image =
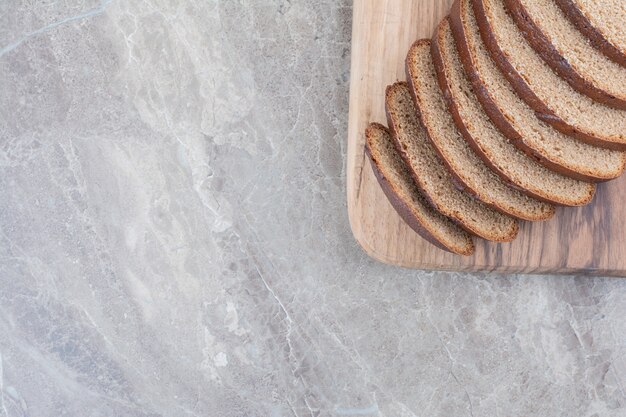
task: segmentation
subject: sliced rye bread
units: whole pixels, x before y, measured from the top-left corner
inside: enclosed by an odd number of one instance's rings
[[[470,235],[445,216],[434,209],[421,193],[415,183],[408,168],[395,148],[395,144],[387,128],[379,124],[373,123],[366,129],[366,153],[369,157],[375,175],[383,191],[398,214],[411,228],[426,240],[443,250],[462,255],[471,255],[474,251],[474,244]]]
[[[466,77],[453,39],[449,18],[445,18],[436,30],[431,51],[440,86],[457,127],[467,142],[484,161],[490,167],[506,181],[519,189],[540,200],[562,205],[577,206],[587,204],[593,199],[595,185],[563,176],[546,168],[517,148],[499,131],[486,114],[472,89],[472,85]]]
[[[526,39],[540,56],[564,79],[577,91],[590,97],[596,101],[622,110],[626,110],[626,68],[614,62],[592,46],[587,39],[566,17],[553,0],[505,0],[505,4],[518,27],[522,32]]]
[[[590,40],[591,44],[615,62],[626,67],[626,18],[626,8],[624,0],[606,0],[602,1],[592,0],[554,0],[571,22]]]
[[[418,112],[413,102],[408,85],[402,82],[388,87],[386,93],[386,110],[388,123],[398,151],[409,168],[416,183],[425,196],[437,210],[471,233],[488,240],[503,242],[513,241],[519,230],[519,224],[515,219],[491,208],[468,193],[457,188],[452,176],[438,155],[418,117]]]
[[[503,134],[511,140],[513,144],[535,158],[539,163],[559,173],[579,180],[597,182],[613,179],[619,176],[626,167],[626,153],[593,146],[570,137],[554,129],[536,117],[535,113],[517,94],[491,57],[480,35],[478,26],[470,0],[457,0],[452,6],[450,21],[457,48],[466,73],[473,85],[474,91],[488,116]]]
[[[526,40],[508,13],[504,5],[504,0],[472,0],[481,35],[494,60],[519,94],[535,111],[537,116],[562,132],[592,144],[608,148],[626,150],[626,111],[615,109],[594,101],[590,98],[579,93],[553,71],[534,50]]]
[[[554,206],[537,200],[512,187],[487,166],[466,141],[456,127],[437,81],[437,77],[430,52],[432,41],[425,39],[416,42],[409,50],[406,60],[407,79],[415,103],[428,136],[449,170],[465,190],[493,208],[511,216],[526,220],[535,221],[546,220],[554,214]]]

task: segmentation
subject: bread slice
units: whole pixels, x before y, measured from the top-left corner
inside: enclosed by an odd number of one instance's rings
[[[430,53],[431,40],[419,40],[411,47],[406,59],[407,79],[423,124],[430,139],[439,155],[453,175],[467,191],[490,206],[504,213],[521,219],[535,221],[549,219],[556,211],[552,205],[537,200],[511,187],[482,161],[463,138],[454,123],[452,116],[447,109],[444,97],[439,87],[433,62]]]
[[[467,193],[456,188],[452,176],[438,155],[428,137],[424,128],[419,122],[417,110],[413,103],[408,85],[404,83],[397,83],[388,87],[386,93],[386,110],[388,122],[398,150],[411,171],[415,181],[426,197],[438,211],[452,219],[469,232],[488,240],[504,242],[513,240],[518,232],[519,226],[516,220],[491,208]]]
[[[504,75],[495,64],[481,38],[470,0],[458,0],[454,3],[450,16],[450,21],[458,52],[468,77],[472,83],[475,92],[485,111],[497,128],[518,147],[536,158],[539,163],[553,170],[573,178],[585,181],[605,181],[618,177],[626,167],[626,153],[595,147],[572,138],[554,129],[537,118],[534,112],[516,93]]]
[[[596,102],[590,98],[579,93],[553,71],[530,46],[506,10],[503,0],[473,0],[474,9],[481,35],[493,59],[500,67],[518,93],[535,111],[537,116],[562,132],[592,144],[609,148],[626,150],[626,111],[618,110]]]
[[[484,161],[489,166],[505,180],[528,194],[541,200],[568,206],[578,206],[586,204],[594,197],[595,185],[566,177],[552,171],[541,165],[517,148],[502,135],[487,116],[472,89],[472,85],[466,77],[456,49],[448,17],[439,24],[432,43],[432,54],[440,86],[444,93],[449,110],[457,127],[467,142]]]
[[[395,148],[393,140],[388,131],[383,125],[373,123],[366,129],[366,152],[369,157],[375,175],[389,201],[404,221],[423,238],[444,250],[463,255],[471,255],[474,251],[474,246],[471,236],[445,216],[438,212],[428,203],[415,184],[408,168]]]
[[[573,24],[590,40],[591,44],[615,62],[626,67],[626,18],[626,7],[623,0],[554,0]]]
[[[611,60],[591,45],[588,40],[565,16],[559,7],[551,0],[505,0],[505,4],[518,27],[522,32],[526,39],[539,55],[564,79],[577,91],[588,96],[597,101],[622,110],[626,109],[626,69]]]
[[[470,235],[445,216],[434,209],[424,197],[415,184],[409,170],[397,151],[387,128],[377,123],[372,123],[365,132],[365,151],[369,157],[375,175],[386,196],[393,207],[407,224],[422,237],[439,248],[460,255],[471,255],[474,251],[474,243]]]

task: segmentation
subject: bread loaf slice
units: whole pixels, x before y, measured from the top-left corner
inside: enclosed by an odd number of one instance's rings
[[[463,255],[471,255],[474,251],[474,246],[471,236],[448,218],[438,212],[428,203],[415,184],[408,168],[395,148],[392,137],[384,126],[373,123],[366,129],[366,153],[369,157],[375,175],[385,194],[394,208],[405,222],[422,237],[436,246],[444,250]]]
[[[506,183],[477,156],[455,126],[452,116],[448,111],[443,95],[439,87],[430,51],[431,40],[424,39],[416,42],[409,50],[406,60],[407,79],[422,122],[434,147],[452,174],[466,190],[490,206],[506,214],[522,219],[534,221],[550,218],[554,213],[554,207],[530,197],[511,187]]]
[[[591,44],[615,62],[626,67],[626,5],[623,0],[554,0],[576,28],[590,40]]]
[[[626,167],[626,153],[600,148],[584,143],[559,132],[537,118],[533,110],[516,94],[511,85],[492,59],[479,33],[478,26],[470,0],[457,0],[452,6],[450,21],[458,52],[466,73],[474,88],[474,92],[488,115],[501,132],[511,140],[514,145],[536,158],[539,163],[553,170],[573,178],[585,181],[605,181],[618,177]]]
[[[520,96],[534,109],[537,116],[562,132],[592,144],[613,149],[626,149],[626,111],[615,109],[596,102],[586,96],[579,93],[553,71],[530,46],[506,10],[503,0],[473,0],[474,9],[481,35],[492,57]]]
[[[528,42],[550,67],[564,79],[577,91],[588,96],[597,101],[622,110],[626,109],[626,69],[611,60],[591,45],[586,37],[573,26],[553,0],[505,0],[505,4],[518,27],[522,32]]]
[[[486,163],[505,180],[532,196],[542,200],[562,205],[575,206],[587,204],[594,197],[595,185],[566,177],[552,171],[541,165],[517,148],[502,135],[486,114],[472,89],[472,85],[466,77],[455,46],[450,25],[449,18],[445,18],[437,28],[432,44],[432,54],[440,86],[444,93],[448,107],[457,127],[467,142]]]
[[[482,202],[474,198],[469,194],[456,188],[453,178],[432,145],[423,126],[419,122],[417,110],[412,100],[408,85],[404,83],[397,83],[388,87],[386,93],[386,110],[389,126],[396,144],[396,148],[409,168],[418,186],[426,197],[438,211],[452,219],[469,232],[488,240],[504,242],[513,240],[518,232],[519,226],[516,220],[491,208]]]

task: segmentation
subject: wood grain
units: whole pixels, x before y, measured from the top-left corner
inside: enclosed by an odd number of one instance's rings
[[[412,42],[421,37],[430,37],[437,24],[446,14],[452,1],[430,0],[360,0],[353,3],[352,55],[347,167],[347,193],[350,222],[355,238],[370,256],[385,263],[420,269],[431,269],[520,273],[543,273],[626,276],[626,177],[600,185],[593,203],[583,208],[559,208],[555,217],[546,223],[522,223],[519,236],[513,243],[499,244],[476,240],[476,252],[471,258],[449,254],[424,241],[403,222],[388,202],[376,180],[364,152],[364,130],[369,122],[386,123],[384,113],[384,93],[386,85],[405,79],[404,68],[405,55]]]

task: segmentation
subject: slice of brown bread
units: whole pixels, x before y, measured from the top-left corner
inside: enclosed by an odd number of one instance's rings
[[[484,111],[472,89],[472,85],[466,77],[456,49],[448,17],[439,24],[432,45],[432,54],[440,86],[444,93],[448,107],[457,127],[465,139],[487,164],[505,180],[532,196],[542,200],[562,205],[575,206],[587,204],[594,197],[595,185],[566,177],[552,171],[541,165],[513,145],[493,124]]]
[[[554,213],[554,206],[537,200],[511,187],[481,160],[464,139],[456,127],[437,81],[437,77],[430,52],[431,40],[419,40],[411,47],[406,58],[407,78],[416,106],[419,110],[421,120],[434,147],[452,174],[467,191],[490,206],[504,213],[521,219],[535,221],[549,219]]]
[[[421,193],[415,183],[408,168],[395,148],[395,144],[387,128],[379,124],[373,123],[366,129],[366,152],[370,159],[374,173],[385,194],[394,208],[405,222],[422,237],[436,246],[444,250],[463,255],[471,255],[474,251],[474,245],[470,235],[446,217],[434,209]]]
[[[626,3],[622,0],[554,0],[569,19],[590,41],[592,45],[601,51],[608,57],[619,64],[626,67]]]
[[[597,101],[622,110],[626,109],[626,69],[611,60],[591,45],[586,37],[573,26],[553,0],[505,0],[505,4],[518,27],[522,32],[526,39],[540,56],[564,79],[577,91],[588,96]]]
[[[389,126],[395,141],[397,149],[410,169],[415,181],[425,196],[438,211],[452,219],[469,232],[488,240],[504,242],[513,240],[519,231],[518,222],[513,218],[495,210],[463,191],[455,187],[454,179],[439,157],[418,118],[418,113],[412,100],[408,85],[404,83],[398,83],[388,87],[386,93],[386,110]]]
[[[470,0],[457,0],[453,5],[450,16],[451,26],[459,54],[467,75],[473,84],[474,90],[485,111],[497,128],[518,147],[534,157],[543,165],[553,170],[576,179],[587,181],[605,181],[618,177],[626,167],[626,153],[597,147],[584,143],[559,132],[537,118],[533,110],[516,94],[511,85],[492,59],[480,35]]]
[[[530,46],[506,10],[503,0],[473,0],[474,9],[481,35],[492,57],[520,96],[534,109],[537,116],[562,132],[592,144],[614,149],[626,149],[626,111],[615,109],[594,101],[590,98],[579,93],[553,71]]]

